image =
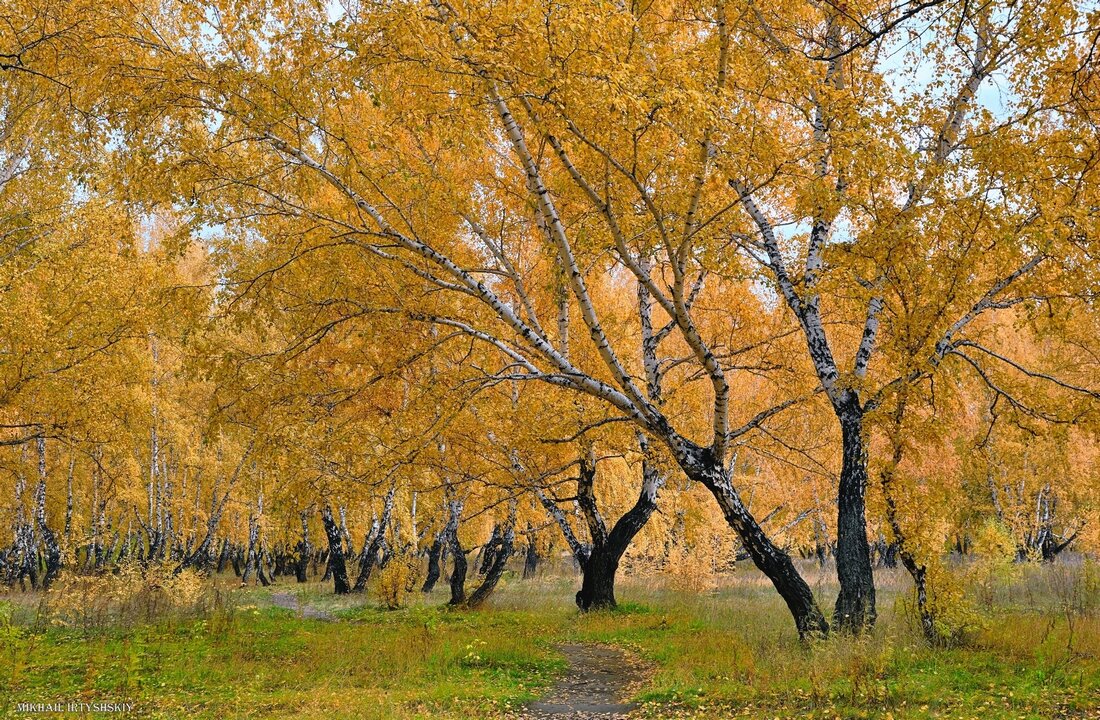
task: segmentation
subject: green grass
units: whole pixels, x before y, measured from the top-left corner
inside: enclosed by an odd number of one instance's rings
[[[507,718],[542,691],[566,666],[552,646],[563,641],[612,643],[636,653],[653,668],[637,698],[646,717],[859,718],[1100,718],[1100,612],[1091,598],[1080,599],[1066,569],[1035,568],[1004,582],[987,597],[987,625],[960,647],[933,650],[915,635],[904,618],[905,578],[892,572],[880,576],[880,621],[873,636],[800,645],[780,600],[753,571],[725,580],[714,592],[692,593],[624,577],[618,594],[625,601],[617,611],[579,615],[571,603],[576,579],[558,576],[526,581],[508,577],[489,608],[474,613],[442,608],[443,590],[400,611],[382,611],[364,596],[337,598],[319,584],[279,586],[278,591],[300,593],[302,601],[335,614],[337,622],[302,619],[293,611],[271,606],[269,589],[236,590],[200,617],[171,617],[81,629],[43,624],[35,596],[9,595],[10,620],[0,624],[0,715],[17,718],[16,701],[135,701],[135,716],[165,718]],[[814,579],[823,604],[830,602],[831,581],[825,576]]]

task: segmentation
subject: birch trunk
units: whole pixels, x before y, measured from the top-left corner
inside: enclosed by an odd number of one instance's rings
[[[798,572],[787,552],[777,546],[769,539],[753,516],[745,506],[723,467],[712,460],[707,449],[689,447],[681,459],[681,465],[688,477],[700,483],[709,490],[719,505],[728,524],[737,534],[753,562],[769,579],[786,604],[794,619],[797,631],[802,639],[827,635],[829,626],[808,585]]]
[[[430,547],[428,553],[428,563],[425,581],[421,589],[425,593],[430,593],[439,579],[441,574],[441,558],[444,540],[442,531],[436,534]]]
[[[475,609],[483,605],[495,589],[504,572],[507,563],[514,551],[515,529],[515,506],[513,505],[510,511],[508,519],[493,543],[492,562],[484,574],[484,580],[470,596],[466,602],[466,606]]]
[[[359,593],[364,591],[383,545],[385,532],[390,522],[397,485],[393,485],[386,495],[381,516],[373,525],[371,534],[365,539],[363,552],[360,559],[359,573],[352,591]]]
[[[449,502],[449,518],[445,531],[448,541],[448,545],[453,557],[453,568],[449,582],[451,591],[450,606],[462,605],[466,601],[465,586],[465,580],[467,572],[467,561],[458,534],[458,527],[463,505],[462,501],[456,499]]]
[[[657,507],[657,493],[663,482],[663,476],[647,461],[643,461],[643,485],[638,499],[633,507],[620,517],[610,532],[594,541],[589,555],[583,567],[582,588],[576,595],[576,603],[582,611],[604,609],[616,607],[615,582],[620,560],[634,538],[646,524]]]
[[[333,516],[331,506],[326,503],[322,508],[322,519],[329,546],[329,561],[328,566],[334,582],[334,590],[336,594],[346,594],[350,592],[343,547],[343,538]]]
[[[53,582],[59,575],[61,567],[61,550],[55,534],[49,526],[46,510],[47,471],[46,443],[45,438],[39,437],[36,441],[38,457],[38,472],[39,476],[35,496],[35,522],[43,545],[45,570],[41,584],[42,589],[48,589]]]
[[[298,583],[304,583],[308,581],[308,566],[311,555],[311,550],[309,538],[308,514],[305,510],[300,513],[300,520],[302,528],[302,537],[298,544],[298,556],[295,565],[295,575]]]
[[[859,633],[873,626],[876,618],[875,590],[865,518],[865,499],[867,480],[867,457],[865,448],[864,417],[862,409],[854,399],[849,405],[843,406],[838,413],[842,432],[843,460],[838,492],[838,508],[836,562],[840,590],[834,610],[834,624],[839,631]]]

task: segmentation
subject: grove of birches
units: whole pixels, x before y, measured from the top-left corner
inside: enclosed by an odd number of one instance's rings
[[[580,612],[616,607],[616,579],[678,574],[704,593],[711,579],[759,570],[802,641],[874,630],[877,568],[901,568],[916,630],[935,646],[949,645],[982,620],[957,580],[969,563],[1056,564],[1100,550],[1100,13],[1080,0],[133,0],[7,0],[0,9],[0,575],[8,591],[63,596],[88,578],[130,572],[229,578],[248,587],[316,582],[397,608],[429,592],[463,612],[487,612],[493,594],[552,563],[573,565]],[[804,577],[820,566],[839,583],[834,604]]]

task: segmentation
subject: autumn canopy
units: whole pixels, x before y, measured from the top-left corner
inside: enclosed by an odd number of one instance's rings
[[[921,632],[939,643],[964,630],[970,616],[953,579],[953,558],[984,555],[1053,562],[1063,551],[1100,552],[1100,313],[1099,35],[1095,10],[1073,0],[907,1],[546,1],[13,0],[0,13],[0,580],[34,588],[137,561],[204,573],[236,571],[247,582],[323,574],[337,593],[379,590],[392,605],[448,576],[452,605],[480,607],[519,557],[530,574],[542,560],[568,558],[580,570],[576,603],[583,610],[614,606],[617,574],[686,573],[705,579],[750,562],[770,581],[803,637],[868,631],[877,619],[874,565],[900,563],[911,578]],[[835,568],[839,595],[827,604],[803,577],[811,559]]]

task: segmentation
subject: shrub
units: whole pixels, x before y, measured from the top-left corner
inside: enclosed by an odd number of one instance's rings
[[[154,620],[163,617],[195,616],[205,614],[221,603],[221,597],[214,586],[192,569],[174,573],[174,566],[169,564],[142,565],[138,563],[126,563],[114,573],[84,575],[66,574],[47,592],[46,605],[49,619],[53,624],[87,630],[106,627],[112,624]]]
[[[411,553],[395,553],[385,565],[379,569],[377,582],[375,588],[375,595],[386,609],[398,609],[406,606],[410,595],[416,587],[420,579],[419,557]]]

